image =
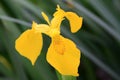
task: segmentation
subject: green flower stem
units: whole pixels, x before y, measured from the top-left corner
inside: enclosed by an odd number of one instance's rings
[[[63,78],[60,80],[76,80],[76,77],[70,76],[62,76],[64,75],[60,76]]]
[[[56,72],[58,79],[59,80],[77,80],[76,77],[72,76],[63,75],[61,74],[57,71]]]

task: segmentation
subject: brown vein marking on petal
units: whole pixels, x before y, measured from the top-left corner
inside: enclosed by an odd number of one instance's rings
[[[63,41],[61,37],[56,35],[56,36],[53,37],[53,45],[56,52],[61,55],[64,55],[65,49],[64,41]]]

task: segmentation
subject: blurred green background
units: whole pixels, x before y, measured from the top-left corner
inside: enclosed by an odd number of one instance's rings
[[[31,25],[32,21],[36,21],[38,23],[46,23],[43,19],[41,15],[42,10],[43,11],[48,15],[50,19],[54,16],[51,15],[56,11],[56,6],[58,3],[61,7],[61,8],[67,11],[72,11],[76,13],[84,18],[82,29],[77,32],[78,33],[72,34],[70,31],[69,24],[67,20],[63,21],[61,28],[62,33],[64,36],[73,40],[81,51],[82,52],[81,63],[79,67],[79,71],[80,75],[77,79],[78,80],[120,80],[120,58],[119,60],[120,52],[120,0],[0,0],[0,80],[58,80],[57,77],[55,70],[48,64],[45,58],[46,56],[47,49],[49,45],[50,41],[49,37],[45,35],[43,35],[44,39],[44,46],[41,55],[37,60],[35,64],[35,66],[32,66],[29,60],[24,57],[20,56],[16,51],[14,47],[14,44],[16,39],[22,32],[31,27]]]

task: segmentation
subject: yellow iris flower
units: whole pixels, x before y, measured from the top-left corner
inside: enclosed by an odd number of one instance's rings
[[[45,24],[38,24],[34,22],[33,21],[32,28],[33,29],[26,30],[16,41],[15,46],[17,51],[22,55],[26,57],[31,60],[32,64],[34,65],[35,62],[41,51],[43,43],[42,34],[40,33],[45,33],[47,35],[51,37],[51,43],[49,48],[48,49],[46,58],[49,64],[52,66],[59,72],[63,75],[67,75],[78,76],[78,67],[80,63],[80,51],[76,46],[73,41],[72,41],[68,39],[63,37],[60,33],[60,25],[62,21],[64,18],[65,17],[69,20],[71,29],[71,32],[76,32],[81,28],[82,22],[82,17],[77,16],[75,13],[71,12],[66,12],[62,10],[58,5],[57,7],[57,11],[54,13],[53,18],[50,22],[46,14],[42,12],[42,15],[47,22],[48,24],[49,25]]]

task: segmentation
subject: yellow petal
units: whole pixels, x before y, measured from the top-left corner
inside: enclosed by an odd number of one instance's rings
[[[76,16],[78,15],[72,12],[66,12],[66,18],[69,20],[70,24],[71,30],[73,33],[76,32],[81,28],[83,19],[82,17]]]
[[[32,27],[32,31],[33,30],[38,33],[44,33],[48,35],[49,35],[50,29],[50,27],[48,25],[44,24],[38,24],[33,21]]]
[[[50,22],[49,19],[45,13],[43,12],[41,13],[43,17],[47,22],[50,26]]]
[[[34,64],[41,51],[43,43],[42,41],[42,37],[41,33],[34,32],[36,31],[31,29],[30,30],[26,30],[25,32],[21,34],[19,38],[16,40],[15,45],[16,50],[23,56],[29,59],[30,59],[30,60],[34,66]]]
[[[65,13],[62,9],[61,10],[59,6],[58,5],[57,10],[53,15],[54,16],[52,20],[51,21],[51,27],[54,28],[58,28],[60,31],[60,25],[63,19],[64,19]]]
[[[65,16],[65,14],[64,10],[61,9],[59,5],[58,4],[56,9],[57,11],[53,14],[54,18],[56,16]]]
[[[38,24],[36,28],[36,31],[39,32],[44,33],[48,35],[49,35],[50,27],[48,25],[44,24]]]
[[[76,76],[80,75],[78,73],[78,67],[80,63],[80,52],[76,47],[76,46],[72,41],[61,36],[60,37],[58,41],[61,41],[57,43],[59,44],[59,46],[56,44],[57,42],[54,43],[55,38],[54,41],[52,38],[52,42],[48,50],[47,55],[47,60],[49,64],[50,64],[63,75],[69,75]],[[62,54],[60,53],[59,52],[59,51],[63,53]],[[58,51],[55,49],[58,48]],[[57,37],[56,41],[57,39],[58,39]]]

